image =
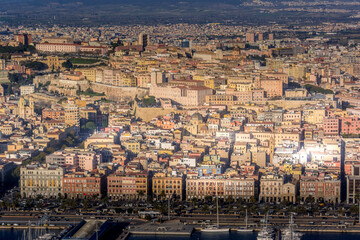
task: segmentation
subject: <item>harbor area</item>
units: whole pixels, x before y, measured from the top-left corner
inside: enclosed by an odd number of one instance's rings
[[[75,228],[70,231],[63,239],[71,240],[72,239],[86,239],[90,240],[95,239],[101,239],[101,237],[105,234],[108,229],[110,223],[106,220],[102,220],[88,219],[89,220],[84,220],[78,224]]]
[[[194,226],[190,225],[187,225],[183,223],[178,220],[172,220],[162,223],[154,222],[146,223],[141,225],[133,226],[129,226],[128,229],[129,233],[135,235],[173,235],[190,236],[194,230]]]

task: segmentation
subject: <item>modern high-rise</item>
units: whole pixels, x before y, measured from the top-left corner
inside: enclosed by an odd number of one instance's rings
[[[255,42],[255,34],[251,32],[247,33],[246,34],[246,42],[253,43]]]
[[[139,35],[139,39],[138,41],[139,45],[140,45],[144,48],[149,45],[150,41],[150,36],[148,34],[142,33]]]

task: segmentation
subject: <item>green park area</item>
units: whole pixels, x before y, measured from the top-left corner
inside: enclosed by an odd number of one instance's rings
[[[73,58],[70,60],[73,65],[87,65],[94,64],[99,62],[99,59],[83,58]]]

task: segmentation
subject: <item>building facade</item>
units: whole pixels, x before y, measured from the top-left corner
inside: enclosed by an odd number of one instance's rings
[[[20,184],[21,196],[24,198],[34,198],[40,195],[45,198],[56,198],[63,194],[63,186],[64,168],[54,165],[29,165],[20,168]]]
[[[73,172],[64,175],[63,182],[63,192],[65,197],[76,199],[79,198],[81,199],[93,197],[98,198],[102,198],[106,193],[106,179],[104,175],[98,173],[78,172]]]
[[[185,187],[184,177],[179,177],[165,176],[165,174],[160,173],[156,173],[152,180],[152,186],[153,194],[156,199],[166,199],[175,197],[180,199],[181,201],[184,197],[184,193]]]
[[[191,179],[186,179],[186,199],[190,200],[194,198],[203,199],[208,196],[217,196],[220,198],[226,199],[228,197],[232,197],[235,199],[241,199],[245,201],[250,201],[251,198],[255,198],[255,180],[252,178],[195,178]]]
[[[132,173],[128,173],[126,174],[122,173],[118,173],[112,174],[107,177],[107,185],[108,197],[114,200],[120,199],[127,200],[137,199],[138,200],[146,200],[148,195],[148,176],[146,172],[136,172]]]

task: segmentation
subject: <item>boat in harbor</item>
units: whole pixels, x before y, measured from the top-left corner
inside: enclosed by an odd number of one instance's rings
[[[217,225],[212,225],[206,226],[206,227],[201,229],[201,232],[216,233],[225,232],[229,232],[230,230],[230,228],[222,227],[219,226],[219,217],[218,202],[218,198],[216,195],[216,200],[217,216]]]
[[[257,240],[274,240],[275,238],[275,233],[273,228],[269,227],[268,228],[267,221],[267,214],[265,217],[265,224],[259,233],[258,232]]]
[[[294,230],[293,221],[293,214],[291,214],[289,225],[289,227],[282,232],[281,237],[282,240],[300,240],[303,234]]]
[[[213,233],[217,232],[215,233],[224,232],[229,232],[229,228],[221,228],[216,225],[210,225],[206,227],[201,229],[201,232],[215,232]]]
[[[54,233],[49,233],[42,235],[35,239],[38,240],[55,240],[56,238],[56,234]]]
[[[275,234],[274,230],[270,228],[266,227],[263,227],[259,233],[258,232],[257,240],[274,240]]]
[[[240,227],[236,230],[239,232],[252,232],[253,230],[254,229],[249,229],[248,226],[248,213],[246,208],[245,226],[245,228],[240,228]]]

